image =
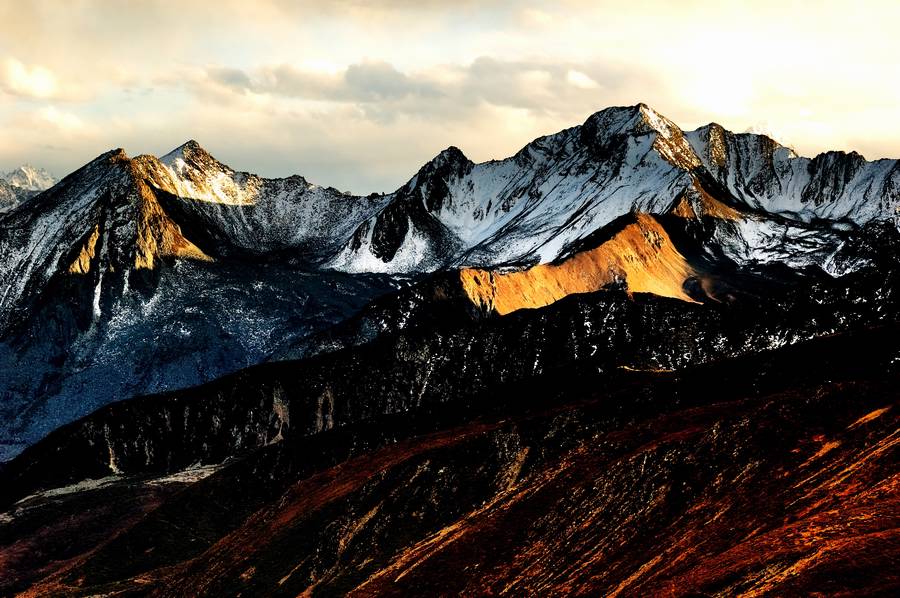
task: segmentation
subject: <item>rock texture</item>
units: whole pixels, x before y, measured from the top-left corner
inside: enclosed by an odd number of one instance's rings
[[[500,593],[677,595],[753,593],[802,594],[813,591],[889,594],[900,584],[893,567],[897,546],[897,426],[895,326],[672,373],[627,367],[601,371],[591,362],[524,376],[518,384],[496,386],[448,409],[432,406],[328,429],[311,437],[286,436],[218,469],[153,480],[122,476],[23,498],[3,515],[0,553],[13,576],[5,581],[7,589],[30,587],[29,596],[123,593],[146,595],[405,595],[422,592],[439,595]],[[118,509],[102,520],[89,516],[57,524],[86,501]]]

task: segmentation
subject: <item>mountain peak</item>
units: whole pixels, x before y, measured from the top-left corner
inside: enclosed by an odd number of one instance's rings
[[[618,106],[606,108],[594,113],[587,119],[582,127],[608,137],[624,134],[636,134],[657,133],[668,139],[675,136],[681,132],[678,126],[660,113],[644,103],[640,103],[630,106]]]
[[[653,146],[667,161],[678,167],[690,170],[700,164],[700,160],[694,153],[681,130],[675,123],[643,102],[632,106],[614,107],[607,108],[591,115],[581,128],[582,139],[592,144],[598,144],[602,148],[619,138],[655,134]]]
[[[671,135],[673,131],[680,131],[680,128],[672,121],[657,111],[645,104],[642,103],[637,105],[638,110],[641,120],[645,125],[658,132],[667,136]]]
[[[157,185],[178,196],[220,204],[253,204],[258,193],[260,181],[255,175],[238,172],[217,160],[196,141],[192,139],[158,159],[168,176],[159,177],[160,173],[150,172],[148,176]]]
[[[429,164],[436,167],[444,165],[463,164],[471,162],[458,147],[450,145],[431,160]]]
[[[46,169],[38,168],[27,163],[15,169],[1,175],[0,177],[11,185],[24,190],[40,192],[53,186],[57,181]]]
[[[777,136],[764,127],[760,126],[749,127],[746,131],[738,133],[730,131],[718,123],[711,122],[694,130],[694,133],[699,134],[705,137],[720,137],[727,134],[739,138],[758,139],[777,147],[787,147]]]
[[[212,160],[218,163],[195,139],[191,139],[171,151],[160,158],[160,161],[167,166],[173,167],[178,160],[187,161],[203,161]]]
[[[642,104],[628,106],[613,106],[602,109],[590,115],[583,125],[603,126],[603,128],[608,130],[614,128],[620,131],[629,128],[638,122],[639,117]]]

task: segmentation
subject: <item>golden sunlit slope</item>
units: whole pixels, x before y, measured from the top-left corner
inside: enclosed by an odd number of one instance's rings
[[[98,260],[103,260],[101,248],[107,244],[118,245],[114,254],[133,256],[133,262],[99,265],[100,269],[155,269],[157,258],[172,257],[211,261],[210,257],[184,236],[179,225],[166,213],[152,187],[146,182],[148,174],[162,169],[155,157],[142,156],[131,160],[122,152],[111,157],[110,162],[116,167],[122,168],[126,171],[125,186],[111,192],[124,194],[122,200],[129,203],[128,217],[134,218],[134,222],[124,226],[134,237],[120,238],[121,233],[113,230],[122,228],[108,219],[116,217],[110,215],[94,225],[84,238],[67,269],[68,274],[86,275],[98,266]]]
[[[694,179],[693,184],[693,193],[686,193],[682,195],[670,213],[680,217],[692,219],[700,217],[710,217],[725,220],[740,220],[743,216],[739,211],[718,199],[706,190],[700,182]]]
[[[145,171],[155,163],[159,164],[154,157],[142,157],[130,162],[137,181],[142,202],[140,212],[135,262],[135,269],[147,268],[153,270],[155,257],[177,257],[208,261],[213,260],[184,236],[179,226],[165,213],[152,189],[145,181]]]
[[[96,253],[97,242],[100,235],[100,229],[99,225],[95,225],[74,261],[69,265],[68,272],[71,274],[87,274],[90,270],[92,261]]]
[[[518,272],[500,273],[479,269],[465,269],[460,272],[463,289],[474,304],[502,315],[524,308],[537,308],[551,304],[571,294],[592,292],[617,281],[624,281],[630,293],[642,292],[694,302],[683,290],[684,282],[696,273],[674,245],[668,234],[654,217],[646,214],[635,214],[635,220],[598,247],[577,253],[559,263],[543,264]]]

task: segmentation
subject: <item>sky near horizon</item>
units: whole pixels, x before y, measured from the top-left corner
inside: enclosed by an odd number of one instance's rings
[[[444,147],[456,145],[475,162],[509,156],[532,139],[577,124],[602,107],[645,102],[687,130],[714,121],[733,131],[764,131],[807,156],[831,149],[857,150],[869,159],[900,156],[900,2],[692,2],[519,1],[351,0],[292,2],[285,0],[69,0],[0,0],[0,171],[28,162],[63,176],[108,149],[122,147],[131,155],[164,153],[192,138],[229,166],[267,176],[304,175],[309,181],[359,193],[394,190]]]

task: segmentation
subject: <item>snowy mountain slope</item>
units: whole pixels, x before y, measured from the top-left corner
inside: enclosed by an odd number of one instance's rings
[[[144,176],[151,186],[169,195],[168,207],[208,236],[218,250],[225,252],[237,250],[263,253],[288,249],[318,255],[327,255],[348,239],[357,224],[384,206],[385,200],[380,196],[358,197],[308,183],[302,176],[293,176],[282,179],[265,179],[249,173],[236,172],[214,158],[194,141],[190,141],[158,160],[145,156],[140,159]]]
[[[124,153],[119,150],[104,154],[69,176],[38,205],[29,210],[16,210],[0,217],[0,329],[24,309],[29,295],[36,297],[42,287],[61,270],[68,268],[67,258],[75,259],[80,242],[90,238],[104,205],[114,194],[127,194],[129,183],[126,170],[120,166]]]
[[[357,228],[353,238],[328,265],[338,270],[404,272],[437,269],[447,265],[485,267],[552,262],[587,235],[629,212],[667,213],[682,195],[704,193],[739,213],[739,225],[729,225],[737,247],[732,253],[737,260],[772,259],[771,238],[779,233],[790,246],[799,230],[789,221],[808,222],[814,218],[850,221],[857,224],[893,217],[900,202],[900,167],[896,161],[865,162],[858,154],[827,153],[810,160],[794,156],[792,152],[759,135],[734,135],[713,124],[685,134],[673,123],[645,105],[608,109],[594,114],[582,125],[534,141],[511,158],[474,165],[456,147],[444,151],[390,198],[387,207]],[[827,263],[829,250],[823,250],[816,263]],[[833,236],[825,231],[822,241],[828,246]],[[794,251],[782,251],[779,258],[790,259]]]
[[[308,268],[294,260],[256,259],[251,251],[226,259],[210,257],[170,215],[162,200],[163,191],[152,186],[149,175],[160,176],[167,171],[155,157],[128,158],[120,149],[104,154],[42,194],[39,200],[0,215],[0,461],[52,429],[110,401],[140,393],[194,384],[265,360],[282,346],[348,317],[370,299],[394,288],[393,282],[369,276],[351,277],[340,274],[310,274]]]
[[[585,124],[534,141],[511,158],[474,165],[455,148],[446,149],[391,198],[388,208],[362,225],[350,243],[329,265],[339,270],[364,271],[376,268],[389,271],[432,270],[442,265],[455,264],[486,266],[516,263],[553,261],[568,245],[622,215],[634,211],[661,212],[667,210],[692,179],[687,169],[699,164],[675,126],[644,105],[604,110],[592,116]],[[419,222],[432,222],[432,227],[448,232],[445,244],[458,247],[457,253],[447,255],[426,247],[433,236]],[[395,252],[384,251],[393,245]],[[404,258],[395,261],[394,253]]]
[[[454,146],[440,153],[402,187],[389,195],[354,196],[307,182],[304,178],[267,179],[230,169],[192,140],[161,158],[141,156],[132,160],[115,151],[95,160],[31,213],[7,216],[0,237],[0,311],[13,309],[27,286],[40,287],[64,257],[77,259],[76,240],[88,241],[97,222],[83,224],[105,195],[132,197],[123,203],[142,206],[121,215],[134,238],[115,254],[123,260],[127,254],[152,270],[154,254],[209,258],[285,253],[313,268],[321,266],[339,271],[413,273],[460,266],[491,267],[546,263],[559,259],[590,234],[629,212],[670,213],[686,201],[718,207],[702,213],[720,221],[722,248],[737,262],[784,260],[825,265],[840,239],[833,229],[893,217],[900,202],[900,166],[897,161],[865,162],[858,154],[826,153],[811,159],[801,158],[766,137],[752,134],[735,135],[713,124],[685,134],[676,125],[644,104],[600,110],[581,125],[536,140],[508,159],[475,164]],[[812,252],[794,251],[812,242],[819,248]],[[815,220],[830,220],[825,226],[807,226]],[[121,168],[101,167],[119,160]]]
[[[900,161],[884,159],[868,162],[859,154],[833,151],[821,154],[812,159],[798,156],[790,149],[763,135],[731,133],[714,123],[685,134],[687,139],[707,170],[736,197],[750,207],[809,222],[814,219],[845,220],[860,224],[876,219],[896,219],[900,205]]]
[[[47,170],[26,164],[11,171],[1,174],[0,177],[11,185],[29,191],[34,191],[38,192],[46,190],[55,185],[57,181]]]

